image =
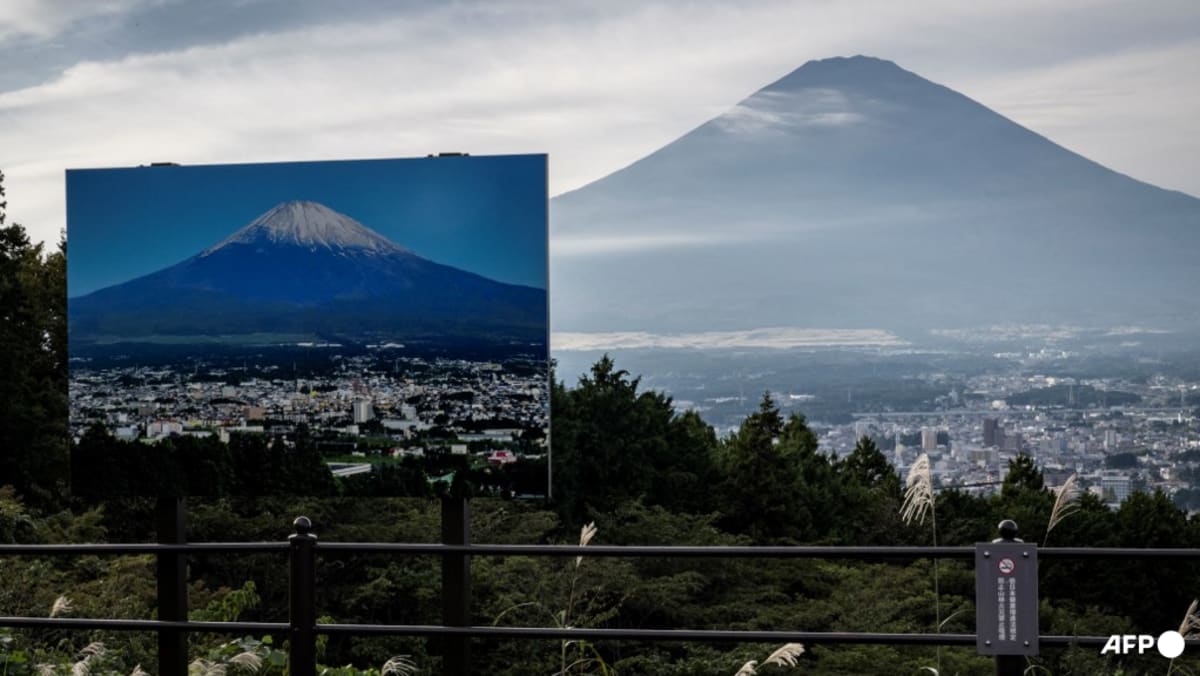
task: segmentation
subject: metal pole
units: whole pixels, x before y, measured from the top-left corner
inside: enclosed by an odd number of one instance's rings
[[[462,554],[445,554],[442,559],[443,624],[447,626],[471,626],[471,598],[470,557]],[[441,502],[442,544],[470,545],[469,504],[466,496],[444,497]],[[467,676],[470,668],[470,638],[463,636],[447,637],[443,644],[443,673],[449,676]]]
[[[996,668],[995,672],[996,676],[1022,676],[1023,672],[1026,667],[1026,657],[1017,655],[996,655]]]
[[[159,552],[156,561],[156,576],[158,620],[182,622],[187,620],[188,604],[187,594],[186,559],[181,552]],[[158,671],[161,676],[186,676],[188,671],[187,633],[180,629],[161,629],[157,631],[158,649]],[[186,506],[183,498],[159,497],[156,506],[156,527],[157,541],[161,544],[186,544]]]
[[[289,622],[289,676],[316,676],[315,551],[317,540],[311,520],[301,515],[293,522],[295,533],[289,536],[290,554]]]

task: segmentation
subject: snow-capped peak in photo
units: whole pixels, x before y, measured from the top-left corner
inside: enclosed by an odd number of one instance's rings
[[[287,244],[316,249],[320,248],[367,253],[406,253],[405,249],[350,217],[319,203],[310,201],[288,201],[277,205],[202,254],[206,256],[232,244]]]

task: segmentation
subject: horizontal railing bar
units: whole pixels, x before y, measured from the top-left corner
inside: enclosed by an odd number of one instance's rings
[[[1192,548],[1102,548],[1080,547],[1047,547],[1038,549],[1038,557],[1043,559],[1048,558],[1081,559],[1138,558],[1172,558],[1195,559],[1200,560],[1200,549]]]
[[[531,545],[496,544],[448,545],[433,543],[380,543],[322,542],[316,547],[320,553],[395,553],[440,555],[451,554],[463,554],[479,556],[508,555],[539,556],[645,557],[724,558],[799,558],[908,559],[935,556],[941,558],[973,558],[974,547],[848,547],[826,546],[687,546]]]
[[[452,627],[437,625],[399,625],[317,624],[317,633],[331,635],[468,636],[482,638],[624,640],[699,642],[803,642],[883,644],[895,643],[959,645],[975,645],[975,636],[971,634],[905,634],[826,632],[707,630],[621,629],[476,626]]]
[[[442,554],[552,556],[731,558],[818,558],[879,559],[950,558],[973,559],[975,546],[918,547],[914,546],[879,547],[871,546],[688,546],[530,545],[494,544],[449,545],[433,543],[376,543],[324,542],[318,544],[318,550],[331,553],[373,553]],[[1037,549],[1039,558],[1165,558],[1200,559],[1200,549],[1186,548],[1118,548],[1050,547]]]
[[[278,632],[288,632],[290,624],[282,622],[192,622],[130,619],[55,618],[20,617],[0,617],[0,627],[68,629],[131,631],[155,631],[170,629],[207,633]]]
[[[124,555],[179,552],[184,553],[252,553],[285,552],[289,546],[287,542],[254,542],[252,543],[198,543],[176,544],[140,543],[65,544],[0,545],[0,556],[9,555],[26,556],[49,555]]]
[[[317,550],[330,553],[404,553],[414,555],[464,554],[482,556],[520,555],[527,556],[664,557],[699,558],[837,558],[856,559],[973,558],[975,546],[953,546],[931,547],[905,546],[885,547],[863,546],[699,546],[531,545],[497,544],[449,545],[434,543],[317,542]],[[220,542],[179,544],[137,543],[0,545],[0,556],[75,555],[124,555],[175,552],[189,554],[214,553],[266,553],[287,551],[287,542],[218,543]],[[1200,559],[1200,548],[1126,548],[1048,547],[1038,549],[1038,558],[1091,559],[1140,558]]]

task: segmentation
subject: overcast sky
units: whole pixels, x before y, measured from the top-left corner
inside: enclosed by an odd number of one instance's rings
[[[476,154],[549,152],[551,194],[579,187],[648,154],[810,59],[860,54],[882,57],[959,92],[1108,167],[1162,187],[1200,194],[1200,1],[1033,0],[970,4],[955,0],[664,2],[654,0],[433,2],[288,0],[5,0],[0,3],[0,165],[6,176],[10,219],[23,223],[35,239],[55,241],[65,222],[64,169],[121,166],[168,160],[184,164],[395,157],[456,150]]]

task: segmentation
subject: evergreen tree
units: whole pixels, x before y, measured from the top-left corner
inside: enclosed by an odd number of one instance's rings
[[[854,449],[839,465],[839,469],[849,478],[870,489],[879,489],[888,494],[899,494],[900,482],[898,473],[871,438],[864,435],[858,440]]]
[[[728,531],[748,533],[755,542],[801,539],[813,515],[806,513],[796,491],[801,479],[797,454],[808,442],[800,428],[789,429],[789,442],[785,448],[777,447],[778,439],[784,432],[784,421],[770,394],[766,391],[760,401],[758,410],[746,418],[736,432],[722,446],[718,467],[723,476],[719,489],[723,514],[722,524]]]
[[[61,501],[67,485],[67,463],[66,428],[67,406],[65,288],[65,242],[53,253],[45,255],[40,244],[32,244],[20,224],[6,225],[3,176],[0,172],[0,403],[0,486],[11,485],[33,506],[50,506]]]
[[[845,510],[837,521],[838,541],[849,544],[897,544],[901,539],[902,526],[898,517],[902,498],[900,475],[870,437],[862,436],[849,456],[834,465],[845,494]]]
[[[1005,476],[1001,490],[1001,495],[1007,497],[1015,494],[1023,490],[1041,491],[1044,487],[1044,478],[1040,469],[1029,455],[1021,453],[1009,461],[1008,471]]]
[[[670,397],[651,391],[639,392],[640,379],[619,368],[606,354],[572,390],[556,382],[552,389],[552,439],[554,496],[565,524],[576,525],[587,521],[589,513],[612,510],[628,500],[639,500],[677,510],[706,509],[710,504],[708,494],[715,433],[694,414],[676,415]]]

